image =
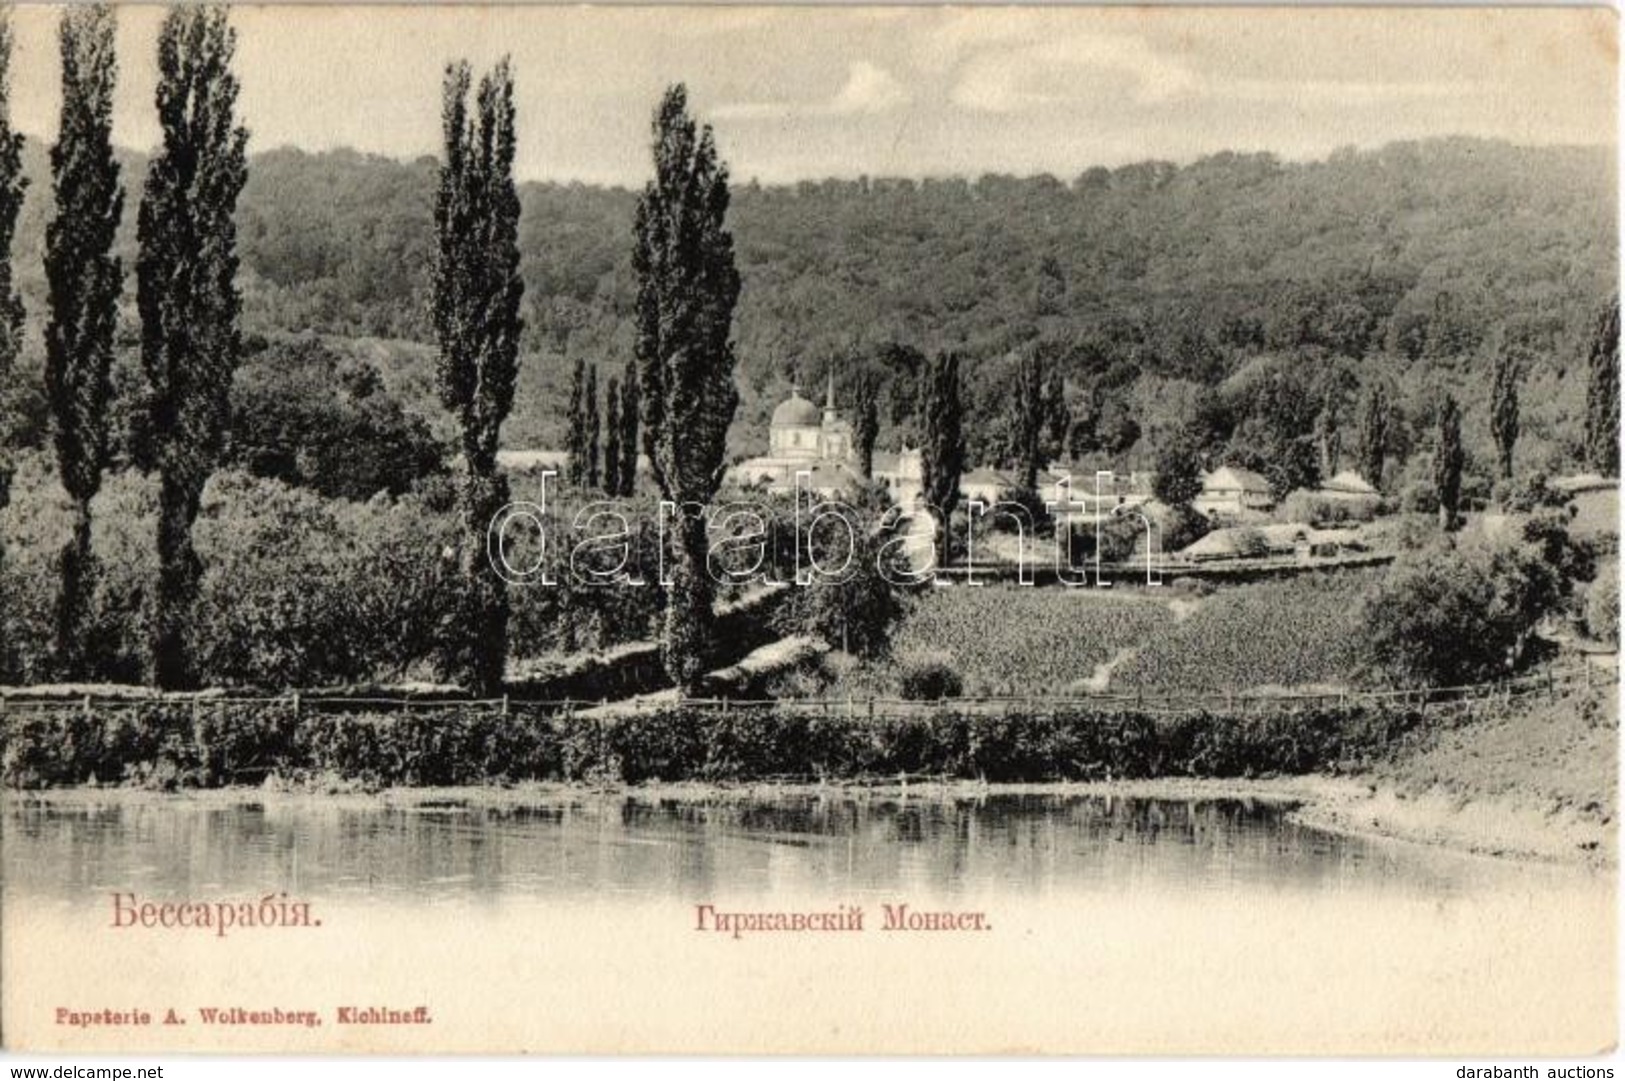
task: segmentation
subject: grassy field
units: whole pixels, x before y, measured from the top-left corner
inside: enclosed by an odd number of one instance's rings
[[[920,597],[895,636],[892,657],[842,672],[831,692],[838,696],[893,695],[904,667],[929,659],[947,662],[963,677],[965,695],[1052,694],[1141,690],[1149,694],[1220,693],[1291,687],[1336,688],[1347,684],[1354,666],[1356,601],[1366,579],[1360,571],[1223,587],[1204,597],[1174,589],[1109,591],[1004,585],[938,588]]]

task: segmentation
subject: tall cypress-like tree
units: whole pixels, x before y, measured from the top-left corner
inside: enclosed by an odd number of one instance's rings
[[[629,498],[634,494],[638,470],[640,413],[637,360],[635,356],[628,359],[622,376],[620,416],[621,420],[619,486],[616,494]]]
[[[1493,373],[1491,412],[1491,428],[1496,447],[1499,472],[1503,478],[1510,479],[1513,474],[1513,456],[1520,429],[1518,385],[1522,369],[1520,350],[1507,344],[1497,352]]]
[[[1620,308],[1616,295],[1599,315],[1590,344],[1588,359],[1588,378],[1584,438],[1584,457],[1589,468],[1607,477],[1618,477],[1620,462],[1620,397],[1619,372]]]
[[[1337,391],[1327,393],[1321,409],[1316,417],[1313,432],[1322,476],[1328,478],[1336,475],[1340,471],[1342,452],[1342,435]]]
[[[1037,473],[1042,464],[1039,459],[1045,425],[1045,373],[1043,359],[1033,351],[1024,351],[1019,358],[1011,407],[1012,450],[1017,472],[1017,481],[1022,491],[1031,492],[1036,490]]]
[[[880,391],[879,380],[873,369],[861,367],[854,379],[851,394],[856,409],[853,430],[854,448],[857,455],[859,475],[865,480],[872,479],[874,449],[879,435],[879,418],[878,399]]]
[[[73,502],[71,535],[61,555],[61,579],[55,626],[55,661],[61,674],[74,679],[89,675],[84,647],[93,581],[90,504],[100,486],[107,455],[107,413],[111,393],[110,372],[123,266],[111,250],[125,200],[111,143],[112,109],[117,70],[114,51],[115,17],[109,5],[66,8],[58,25],[63,89],[59,137],[50,154],[56,212],[47,228],[45,262],[51,316],[46,329],[46,384],[54,422],[54,439],[61,482]]]
[[[714,586],[707,568],[709,545],[703,508],[712,500],[723,476],[727,431],[738,405],[731,326],[740,288],[732,238],[724,223],[730,200],[726,165],[719,163],[710,126],[699,129],[687,111],[686,89],[680,83],[667,90],[652,122],[655,175],[639,198],[635,215],[633,263],[637,281],[635,352],[645,448],[663,498],[678,506],[677,520],[669,534],[672,559],[665,620],[664,657],[668,674],[683,692],[693,692],[711,654]]]
[[[1360,402],[1357,438],[1357,456],[1361,473],[1374,488],[1381,489],[1389,437],[1390,409],[1386,391],[1380,383],[1372,383],[1366,390]]]
[[[567,409],[567,460],[566,478],[573,487],[585,487],[588,482],[589,461],[587,443],[588,424],[587,419],[587,362],[579,358],[573,367],[570,393]]]
[[[23,305],[15,289],[12,260],[12,248],[17,221],[27,185],[21,159],[24,137],[12,127],[10,113],[10,75],[13,46],[13,31],[9,17],[0,12],[0,511],[8,505],[13,465],[12,456],[14,434],[7,400],[16,358],[20,352],[24,317]],[[3,541],[0,541],[0,565],[4,558]],[[0,665],[4,665],[5,657],[0,655]]]
[[[1042,449],[1045,460],[1063,455],[1072,423],[1071,411],[1066,398],[1065,378],[1059,365],[1050,365],[1045,392],[1046,445]]]
[[[161,687],[191,686],[197,679],[185,634],[203,570],[190,538],[204,486],[223,450],[232,378],[241,351],[234,212],[246,178],[246,132],[234,119],[239,84],[231,69],[236,40],[223,7],[175,6],[169,10],[159,30],[157,106],[163,145],[149,165],[138,220],[138,301],[142,322],[142,357],[151,392],[150,409],[161,481],[157,543],[159,566],[153,633],[153,677]]]
[[[942,353],[930,362],[924,374],[921,405],[923,437],[921,451],[923,501],[937,519],[938,567],[946,567],[950,561],[952,516],[959,498],[959,485],[966,453],[960,392],[959,359],[955,353]]]
[[[1433,480],[1439,501],[1440,528],[1448,532],[1458,528],[1464,458],[1460,427],[1460,409],[1453,396],[1446,395],[1439,410],[1437,439],[1433,460]]]
[[[515,146],[513,82],[506,58],[479,82],[473,118],[469,115],[470,69],[464,61],[448,65],[443,81],[442,122],[444,151],[435,206],[436,247],[433,311],[438,346],[437,375],[442,403],[457,417],[464,468],[459,499],[463,534],[458,563],[462,581],[460,610],[450,613],[443,635],[444,664],[478,694],[494,694],[501,690],[506,665],[508,604],[506,585],[487,555],[487,533],[492,520],[508,501],[508,482],[495,466],[500,429],[511,408],[517,374],[522,290],[517,236],[520,205],[512,174]]]
[[[620,471],[622,458],[620,443],[622,428],[620,417],[620,393],[618,379],[611,375],[606,386],[604,435],[605,439],[603,459],[603,490],[612,497],[621,495]]]
[[[601,431],[597,374],[597,364],[589,364],[587,371],[585,390],[585,455],[586,471],[585,482],[589,488],[600,488],[602,475],[600,465],[600,443]]]

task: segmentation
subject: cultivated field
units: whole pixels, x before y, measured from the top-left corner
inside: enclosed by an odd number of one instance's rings
[[[840,676],[831,694],[893,696],[904,668],[925,661],[944,661],[962,676],[965,695],[1077,694],[1108,691],[1156,694],[1251,692],[1274,687],[1336,688],[1346,686],[1353,675],[1358,598],[1370,582],[1363,572],[1348,572],[1223,587],[1204,597],[1173,588],[1111,591],[1005,585],[940,587],[918,598],[895,635],[893,654],[885,660],[860,664]]]

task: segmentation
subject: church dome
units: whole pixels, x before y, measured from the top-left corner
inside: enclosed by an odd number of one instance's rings
[[[793,390],[791,396],[777,407],[772,414],[771,423],[772,427],[818,427],[821,422],[821,413],[814,404]]]

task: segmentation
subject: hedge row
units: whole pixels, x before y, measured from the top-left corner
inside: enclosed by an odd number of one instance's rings
[[[508,713],[477,707],[453,707],[415,712],[295,712],[288,702],[212,704],[145,702],[103,707],[12,712],[0,730],[0,777],[8,788],[35,788],[93,783],[173,789],[260,783],[271,775],[294,784],[335,777],[370,787],[505,783],[532,780],[627,782],[695,780],[742,781],[770,778],[842,779],[919,775],[1004,782],[1141,778],[1160,776],[1234,777],[1358,768],[1420,722],[1414,709],[1355,706],[1240,718],[1203,713],[1174,718],[1086,710],[1000,715],[966,714],[947,707],[933,715],[885,718],[804,715],[766,707],[678,708],[600,721],[517,705]]]

